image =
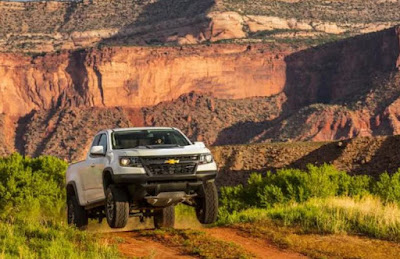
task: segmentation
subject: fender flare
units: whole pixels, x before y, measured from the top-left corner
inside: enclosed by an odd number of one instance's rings
[[[102,177],[102,181],[104,193],[106,190],[105,177],[106,173],[109,173],[111,177],[112,178],[108,180],[112,180],[110,181],[113,182],[113,174],[114,176],[113,169],[111,167],[107,167],[103,170]]]
[[[68,195],[68,186],[72,186],[74,191],[75,195],[78,195],[78,193],[75,181],[71,181],[67,183],[66,186],[66,191]]]

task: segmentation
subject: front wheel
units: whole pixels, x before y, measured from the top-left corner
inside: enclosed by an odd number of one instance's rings
[[[129,217],[129,202],[128,197],[125,191],[118,188],[111,184],[106,191],[106,206],[105,208],[108,225],[112,228],[124,228],[127,224]]]
[[[198,219],[201,224],[211,224],[215,222],[217,218],[218,212],[218,194],[216,186],[214,182],[207,182],[203,184],[203,187],[204,193],[203,197],[196,198],[196,215]]]
[[[156,210],[154,216],[154,225],[156,229],[163,228],[173,228],[175,224],[175,206],[171,206],[158,210]]]
[[[82,230],[86,229],[86,228],[88,224],[88,216],[86,211],[83,206],[80,205],[78,200],[75,194],[73,195],[68,195],[67,198],[67,217],[68,223],[70,226],[74,226]]]

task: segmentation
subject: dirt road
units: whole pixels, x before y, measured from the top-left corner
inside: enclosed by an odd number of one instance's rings
[[[121,254],[129,258],[158,258],[162,259],[171,258],[198,258],[195,256],[189,255],[177,247],[172,247],[154,240],[150,237],[142,236],[139,231],[124,231],[126,232],[109,233],[103,234],[107,238],[112,238],[117,241],[118,248]],[[285,258],[289,259],[308,258],[302,255],[288,251],[282,250],[264,240],[253,238],[249,238],[241,235],[239,230],[228,228],[205,228],[200,230],[204,232],[209,237],[235,244],[241,247],[255,258],[265,258],[278,259]]]
[[[255,238],[247,237],[240,235],[239,231],[234,229],[228,228],[210,228],[208,229],[203,229],[206,233],[215,238],[234,243],[240,246],[255,256],[255,258],[281,259],[283,258],[288,259],[295,259],[306,258],[308,257],[299,254],[282,250],[276,247],[264,240],[259,239]]]
[[[196,258],[186,255],[182,254],[182,252],[178,250],[164,245],[149,238],[142,237],[139,232],[133,231],[125,232],[109,233],[105,234],[105,238],[112,238],[118,241],[117,243],[118,249],[122,255],[128,258],[157,258],[162,259],[179,258],[179,259]],[[120,239],[120,241],[117,240]]]

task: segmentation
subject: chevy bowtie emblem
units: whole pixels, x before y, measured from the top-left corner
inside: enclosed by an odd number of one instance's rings
[[[168,164],[172,165],[177,164],[180,162],[179,160],[171,159],[167,160],[166,159],[165,163]]]

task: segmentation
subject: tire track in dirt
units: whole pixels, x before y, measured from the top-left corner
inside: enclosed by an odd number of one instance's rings
[[[129,231],[125,232],[121,232],[109,233],[105,234],[105,238],[121,239],[121,242],[116,242],[119,252],[124,256],[131,258],[146,258],[169,259],[174,258],[185,259],[196,258],[189,256],[185,255],[180,251],[176,249],[166,246],[149,238],[146,238],[140,235],[140,233],[135,231]]]
[[[234,229],[228,228],[210,228],[201,230],[214,238],[234,243],[256,256],[256,258],[281,259],[283,258],[288,259],[303,259],[308,257],[294,252],[286,251],[280,249],[264,240],[259,239],[250,237],[241,236],[239,231]]]

